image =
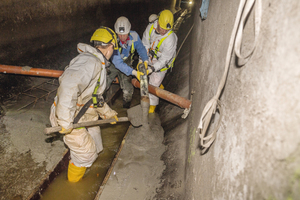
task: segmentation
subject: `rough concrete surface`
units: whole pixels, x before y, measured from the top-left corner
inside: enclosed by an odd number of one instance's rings
[[[189,124],[188,119],[183,119],[181,116],[183,115],[184,109],[181,108],[161,99],[158,107],[160,111],[159,114],[162,122],[162,126],[165,131],[163,144],[166,146],[166,150],[163,154],[161,158],[165,162],[166,167],[161,177],[162,183],[160,187],[157,191],[156,199],[167,199],[178,200],[185,199],[185,175],[186,161],[188,156],[187,154],[187,150],[189,139],[187,135],[188,127]],[[165,89],[166,90],[190,100],[189,91],[189,64],[191,36],[187,35],[192,26],[193,22],[190,12],[184,19],[177,34],[178,36],[178,43],[177,52],[182,44],[182,46],[176,59],[174,67],[171,72],[168,73],[163,82]],[[186,37],[184,44],[183,42]]]
[[[14,100],[6,102],[5,107],[7,111],[4,117],[1,117],[0,152],[1,157],[0,166],[0,177],[1,181],[0,188],[0,200],[15,199],[25,199],[38,185],[48,172],[61,160],[66,149],[62,141],[55,141],[48,143],[45,141],[48,137],[42,132],[49,122],[50,107],[53,102],[55,92],[49,95],[47,101],[43,98],[36,102],[38,103],[29,105],[20,110],[17,110],[36,99],[25,95],[20,95],[18,101]],[[32,84],[38,85],[50,79],[38,79]],[[30,91],[29,94],[35,95],[39,96],[38,91]]]
[[[159,112],[159,116],[162,121],[162,126],[164,129],[163,139],[156,136],[155,142],[148,142],[150,136],[139,129],[130,130],[129,134],[121,154],[113,170],[112,174],[99,199],[176,199],[185,199],[185,166],[187,141],[188,139],[186,134],[188,126],[188,121],[181,118],[184,110],[161,99],[161,105],[158,106]],[[168,74],[163,83],[165,89],[176,94],[189,99],[189,73],[185,68],[190,66],[188,61],[189,55],[187,52],[190,47],[187,40],[180,53],[175,63],[175,66],[171,73]],[[192,21],[189,13],[184,19],[177,34],[179,38],[178,44],[178,48],[182,43],[192,25]],[[151,119],[150,126],[152,130],[156,127]],[[143,160],[138,159],[142,153]],[[155,116],[149,115],[150,119]],[[160,166],[164,163],[164,167]]]
[[[150,1],[150,0],[143,1],[137,0],[107,0],[103,1],[93,0],[34,0],[27,1],[13,0],[4,0],[0,2],[0,26],[1,30],[0,45],[0,54],[1,64],[24,65],[29,64],[21,61],[30,57],[37,52],[45,51],[56,46],[77,40],[82,37],[88,37],[89,39],[94,31],[101,26],[107,26],[113,28],[117,18],[123,15],[129,18],[132,24],[132,28],[141,35],[148,23],[148,17],[153,13],[158,13],[164,8],[171,8],[174,10],[176,0],[161,1],[157,0]],[[48,68],[52,68],[56,66],[48,66]]]
[[[299,179],[300,159],[299,153],[300,133],[300,109],[299,105],[300,93],[299,86],[300,80],[299,51],[300,17],[299,13],[300,5],[299,1],[276,1],[262,1],[261,31],[258,40],[258,45],[251,59],[245,66],[237,67],[235,61],[235,55],[232,56],[230,68],[226,84],[221,97],[223,116],[216,140],[207,153],[202,156],[199,147],[199,137],[197,133],[194,143],[189,145],[195,152],[190,163],[188,161],[187,178],[187,199],[300,199]],[[226,53],[239,1],[211,1],[209,7],[208,18],[202,22],[199,16],[200,1],[197,5],[194,15],[194,22],[196,26],[193,32],[192,52],[190,73],[191,77],[191,90],[195,90],[193,105],[191,115],[191,125],[189,129],[190,136],[194,135],[204,106],[215,93],[224,70]],[[242,52],[246,54],[254,43],[253,12],[248,19],[244,33]],[[215,125],[218,120],[213,120],[211,126]]]
[[[99,200],[114,199],[114,200],[133,199],[155,199],[156,191],[160,184],[160,177],[165,167],[164,163],[161,159],[161,155],[165,150],[165,146],[162,144],[164,132],[161,126],[158,115],[155,113],[150,115],[149,116],[149,121],[150,129],[145,129],[144,127],[136,128],[131,127],[126,137],[124,146],[112,171],[108,181],[104,188]],[[142,118],[142,113],[140,109],[139,112],[136,112],[136,117]]]

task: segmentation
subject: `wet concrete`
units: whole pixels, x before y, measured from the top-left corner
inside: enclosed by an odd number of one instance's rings
[[[49,123],[49,116],[50,112],[49,107],[53,102],[55,92],[51,93],[47,99],[43,98],[38,100],[36,103],[28,104],[35,101],[35,98],[28,95],[43,95],[47,92],[35,89],[26,95],[19,95],[18,99],[14,98],[4,104],[7,110],[6,115],[1,117],[1,136],[0,145],[2,150],[1,153],[1,163],[0,161],[1,171],[0,175],[1,177],[1,199],[13,199],[18,196],[22,199],[24,199],[37,187],[44,177],[62,158],[66,149],[62,141],[53,141],[51,144],[44,141],[48,137],[44,135],[43,130]],[[35,78],[36,80],[31,84],[38,85],[53,79]],[[47,85],[44,89],[50,89],[51,85]],[[52,86],[53,88],[57,88],[57,86]],[[18,109],[24,107],[22,110]]]
[[[164,163],[161,159],[161,156],[165,149],[164,145],[162,144],[164,131],[161,126],[158,114],[154,113],[149,115],[149,123],[150,129],[146,128],[143,126],[139,128],[131,128],[125,140],[125,143],[120,155],[104,188],[102,193],[98,199],[100,200],[111,199],[119,200],[124,199],[152,199],[156,196],[156,191],[160,184],[160,176],[165,168]],[[136,112],[136,117],[142,118],[142,112],[139,108],[139,112]]]

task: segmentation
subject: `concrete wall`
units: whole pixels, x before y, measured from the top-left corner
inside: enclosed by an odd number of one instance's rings
[[[97,0],[75,1],[57,1],[59,0],[49,1],[45,0],[41,1],[34,0],[28,1],[8,0],[0,2],[0,15],[1,29],[0,46],[1,50],[0,57],[3,63],[3,61],[10,64],[15,62],[15,60],[31,54],[40,49],[46,49],[54,46],[60,43],[70,41],[80,37],[94,28],[96,20],[96,9],[99,4]],[[88,12],[93,13],[92,15],[87,15]]]
[[[262,22],[258,45],[250,61],[244,67],[237,67],[235,63],[235,56],[232,56],[229,73],[226,84],[220,99],[222,103],[223,116],[216,140],[206,154],[202,155],[199,146],[199,136],[195,133],[203,108],[216,92],[222,75],[224,71],[225,59],[230,37],[239,4],[238,0],[219,0],[210,2],[207,20],[202,21],[199,16],[200,1],[197,2],[194,18],[195,27],[192,34],[192,38],[190,77],[190,91],[194,90],[192,111],[189,117],[190,121],[188,147],[186,178],[186,199],[300,199],[300,122],[300,56],[300,13],[300,1],[264,0],[262,4]],[[242,52],[247,52],[253,44],[254,39],[253,18],[253,13],[248,20],[244,33]],[[216,126],[216,118],[210,126]]]
[[[70,60],[78,54],[76,48],[78,42],[88,43],[94,31],[101,26],[107,26],[113,28],[115,22],[117,18],[123,15],[129,18],[132,24],[132,29],[136,31],[141,35],[146,27],[150,14],[159,12],[165,8],[175,10],[176,0],[158,1],[160,0],[123,0],[121,1],[115,0],[29,0],[25,1],[21,0],[2,0],[0,4],[0,64],[20,66],[30,66],[36,68],[58,69],[63,70]],[[0,74],[0,102],[9,96],[7,93],[18,93],[18,85],[24,85],[25,77],[19,76]]]
[[[28,1],[16,0],[4,0],[0,2],[0,54],[1,64],[21,64],[25,65],[29,62],[25,59],[38,51],[44,51],[64,43],[75,41],[87,42],[94,30],[102,25],[112,27],[115,21],[119,16],[124,15],[128,17],[132,22],[139,20],[139,24],[133,23],[133,28],[138,31],[144,30],[148,22],[148,17],[141,18],[133,17],[147,14],[157,13],[165,8],[175,8],[176,0],[170,0],[161,2],[157,0],[153,1],[148,0],[144,1],[138,0],[124,0],[120,1],[114,0],[47,0],[32,0]]]

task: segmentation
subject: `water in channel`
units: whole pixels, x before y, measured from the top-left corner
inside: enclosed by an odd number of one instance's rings
[[[41,196],[41,200],[92,200],[94,199],[105,176],[107,171],[111,164],[127,130],[130,124],[129,122],[124,122],[113,125],[110,124],[106,125],[101,125],[101,131],[103,146],[104,148],[97,159],[90,168],[88,168],[82,180],[77,183],[72,183],[68,182],[67,177],[67,170],[64,171],[56,177],[56,178],[49,186]],[[127,116],[126,109],[123,108],[122,93],[115,101],[110,107],[118,112],[118,117],[123,117]],[[140,103],[139,100],[140,91],[137,89],[135,89],[131,107],[136,105]]]

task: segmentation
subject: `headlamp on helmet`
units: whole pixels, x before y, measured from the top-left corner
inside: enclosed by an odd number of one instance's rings
[[[159,21],[159,26],[164,29],[167,30],[169,30],[173,28],[174,18],[172,12],[169,10],[164,10],[159,14],[158,23]]]
[[[123,16],[122,16],[118,18],[115,23],[114,28],[116,33],[122,35],[128,34],[129,33],[131,28],[131,24],[127,18]]]

